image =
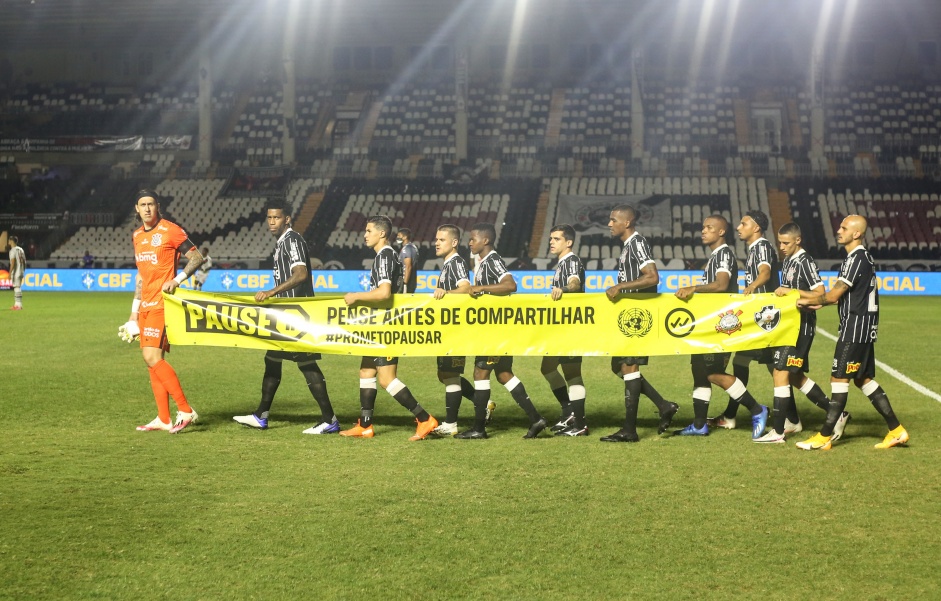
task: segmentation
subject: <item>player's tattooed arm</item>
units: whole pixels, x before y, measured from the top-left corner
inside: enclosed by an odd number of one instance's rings
[[[205,259],[195,245],[185,254],[187,261],[183,271],[187,279],[196,273],[196,272],[205,260]]]
[[[806,293],[802,292],[801,297],[797,302],[797,306],[813,309],[820,308],[820,307],[837,303],[842,296],[849,290],[849,286],[842,280],[837,280],[829,291],[822,290],[816,293],[812,292]]]
[[[204,259],[197,247],[188,240],[184,244],[189,247],[185,255],[187,262],[182,272],[176,278],[169,280],[162,285],[162,290],[171,295],[181,283],[195,274],[201,264],[203,263]]]

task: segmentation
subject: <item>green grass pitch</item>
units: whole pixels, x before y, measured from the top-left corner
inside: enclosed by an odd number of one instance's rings
[[[133,430],[156,415],[139,348],[119,341],[116,328],[127,319],[130,294],[33,293],[25,295],[25,311],[0,313],[0,416],[0,599],[301,599],[306,598],[479,599],[937,599],[941,550],[941,404],[882,372],[877,376],[913,439],[908,447],[874,451],[887,429],[861,393],[852,389],[848,409],[854,414],[845,438],[830,452],[800,452],[792,442],[811,436],[824,415],[798,395],[806,430],[783,445],[755,445],[744,427],[699,439],[657,437],[654,405],[641,400],[640,444],[602,444],[597,438],[618,428],[623,415],[622,383],[610,373],[606,358],[587,358],[584,365],[590,438],[521,440],[527,420],[503,388],[493,383],[497,409],[489,441],[407,440],[415,424],[393,400],[380,391],[374,440],[301,436],[318,414],[299,372],[287,363],[268,431],[248,430],[230,418],[256,408],[263,368],[262,352],[204,347],[175,348],[168,356],[202,421],[177,436]],[[878,358],[935,392],[941,389],[938,346],[941,305],[937,298],[883,297]],[[683,426],[692,418],[688,357],[653,358],[644,374],[666,397],[682,404],[674,425]],[[322,362],[334,404],[345,428],[358,417],[357,359],[327,356]],[[399,375],[431,413],[443,415],[443,388],[435,379],[433,358],[403,359]],[[541,412],[556,419],[559,408],[538,371],[538,357],[517,358],[516,370]],[[810,374],[827,390],[833,342],[817,336]],[[761,402],[771,403],[771,378],[753,365],[750,389]],[[820,326],[836,333],[836,309],[821,311]],[[725,394],[713,394],[713,414],[725,407]],[[467,426],[473,407],[465,401],[461,422]],[[12,293],[1,293],[0,308],[12,305]],[[565,335],[558,335],[558,354],[565,354]]]

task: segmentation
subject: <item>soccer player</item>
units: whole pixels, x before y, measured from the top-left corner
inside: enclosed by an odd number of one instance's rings
[[[197,272],[195,277],[196,281],[195,289],[201,291],[208,277],[209,272],[213,265],[212,259],[209,255],[208,248],[204,246],[201,251],[204,259]]]
[[[609,217],[609,230],[612,236],[622,242],[623,248],[618,260],[618,282],[606,290],[607,297],[614,303],[622,294],[635,293],[656,293],[660,278],[656,264],[653,259],[649,243],[636,229],[637,213],[630,205],[623,204],[613,207]],[[660,418],[657,432],[661,434],[668,429],[678,408],[677,404],[664,399],[654,387],[641,375],[640,366],[648,364],[648,356],[611,357],[611,371],[624,380],[625,426],[614,433],[600,438],[605,442],[639,442],[636,427],[639,398],[642,393],[649,397],[657,407]]]
[[[772,292],[779,287],[779,267],[776,253],[772,244],[763,236],[769,225],[769,218],[761,210],[751,210],[744,215],[736,229],[739,238],[748,244],[745,279],[746,285],[742,292],[747,295]],[[749,363],[754,361],[767,366],[770,373],[773,368],[773,348],[737,351],[732,361],[734,376],[747,386],[749,379]],[[730,397],[724,413],[709,420],[709,426],[734,430],[736,423],[736,415],[739,405],[735,400]],[[793,416],[797,421],[796,408]]]
[[[198,420],[198,414],[188,403],[176,373],[164,357],[169,348],[165,327],[162,292],[172,294],[180,284],[195,273],[204,258],[180,226],[161,217],[158,193],[145,189],[138,192],[135,209],[143,225],[133,232],[135,258],[138,270],[134,297],[129,322],[135,322],[139,329],[142,354],[149,371],[151,384],[159,415],[146,425],[136,427],[140,431],[164,430],[175,434]],[[177,404],[177,414],[174,423],[170,423],[169,396]],[[183,271],[174,277],[175,268],[181,254],[188,260]]]
[[[448,294],[467,294],[470,289],[467,263],[458,252],[458,247],[461,236],[460,228],[451,224],[444,224],[437,228],[435,242],[436,257],[443,259],[443,265],[433,297],[439,300]],[[467,357],[459,357],[447,355],[437,357],[437,375],[440,382],[445,385],[445,397],[446,417],[432,433],[439,436],[453,436],[458,433],[457,422],[462,397],[474,401],[474,387],[463,375]]]
[[[843,415],[848,396],[850,379],[867,396],[876,410],[886,422],[889,432],[874,448],[885,449],[909,442],[909,435],[895,415],[886,393],[875,379],[875,358],[874,345],[877,339],[879,318],[878,293],[874,262],[862,243],[868,226],[867,220],[859,215],[850,215],[841,222],[836,234],[837,242],[843,246],[847,253],[837,280],[829,292],[822,290],[815,295],[797,300],[798,307],[814,308],[837,303],[840,321],[838,338],[831,370],[831,401],[826,419],[820,433],[796,445],[804,450],[829,450],[832,446],[836,425]]]
[[[485,427],[495,406],[491,401],[490,374],[495,370],[497,379],[510,393],[519,406],[526,412],[531,424],[524,438],[529,439],[536,438],[549,424],[537,411],[520,380],[512,372],[513,357],[507,356],[477,356],[475,360],[474,381],[475,393],[474,397],[475,415],[473,428],[462,432],[454,437],[461,439],[484,439],[488,437]],[[475,272],[474,283],[468,292],[476,297],[486,294],[508,296],[517,290],[515,279],[508,270],[504,261],[494,248],[496,234],[493,224],[479,223],[472,226],[469,242],[470,251],[479,258]]]
[[[675,433],[682,436],[708,436],[707,416],[712,384],[720,386],[735,400],[748,408],[752,416],[752,439],[759,438],[764,431],[768,415],[768,408],[758,404],[739,379],[726,373],[730,352],[691,355],[691,367],[694,383],[693,399],[694,409],[694,422]],[[737,292],[738,267],[733,251],[726,243],[725,237],[729,229],[729,222],[722,215],[713,215],[704,219],[701,234],[702,243],[711,249],[711,253],[704,270],[704,283],[678,289],[674,295],[681,300],[687,300],[697,293],[724,293]]]
[[[399,257],[403,267],[403,277],[405,285],[403,292],[410,293],[414,293],[417,287],[417,273],[418,247],[411,241],[412,233],[409,228],[400,228],[397,233],[396,239],[401,246]]]
[[[23,249],[18,246],[18,238],[12,235],[8,237],[10,268],[10,276],[12,283],[14,294],[14,303],[10,310],[22,310],[22,288],[25,271],[25,253]]]
[[[361,416],[355,427],[340,432],[341,436],[368,438],[374,437],[373,414],[377,393],[377,381],[398,402],[415,416],[417,424],[416,432],[409,440],[422,440],[440,424],[420,406],[408,388],[397,376],[398,357],[376,357],[364,356],[361,361],[360,374],[360,394]],[[392,230],[391,220],[384,216],[372,216],[367,219],[364,236],[365,244],[376,252],[370,276],[370,291],[349,293],[344,296],[345,305],[380,303],[391,299],[397,290],[401,290],[402,266],[397,255],[389,243]]]
[[[273,275],[275,286],[269,290],[256,292],[255,301],[261,303],[272,297],[285,298],[314,297],[314,292],[309,266],[309,249],[304,237],[292,229],[290,213],[282,200],[269,200],[267,207],[267,227],[276,240],[273,256]],[[260,403],[252,414],[233,416],[234,421],[253,428],[267,429],[271,404],[282,380],[282,364],[285,359],[296,363],[321,411],[321,422],[304,430],[304,434],[331,434],[340,432],[340,425],[335,415],[328,393],[325,378],[317,362],[322,356],[317,353],[268,350],[264,357],[265,369],[262,381]]]
[[[553,429],[557,436],[588,436],[588,430],[585,420],[585,407],[586,391],[581,372],[582,356],[566,356],[550,357],[542,358],[541,371],[548,382],[553,393],[562,406],[563,416]],[[566,293],[583,293],[585,284],[585,270],[582,261],[573,251],[575,231],[571,225],[561,224],[553,227],[550,232],[549,249],[551,254],[556,256],[558,260],[553,279],[550,297],[556,302]]]
[[[773,373],[774,391],[772,414],[772,428],[763,436],[753,441],[757,443],[784,443],[786,434],[797,433],[803,429],[799,418],[792,420],[786,415],[792,410],[796,416],[796,409],[792,408],[794,404],[793,387],[799,388],[812,402],[823,410],[828,411],[830,401],[820,387],[805,374],[809,371],[809,354],[815,334],[816,314],[812,310],[802,309],[800,331],[795,346],[774,347],[774,369]],[[785,296],[795,289],[803,297],[814,296],[823,285],[814,258],[801,247],[801,228],[795,223],[787,223],[778,230],[778,245],[785,258],[782,270],[783,278],[782,285],[775,290],[776,296]],[[850,415],[844,411],[834,430],[834,440],[841,436]]]

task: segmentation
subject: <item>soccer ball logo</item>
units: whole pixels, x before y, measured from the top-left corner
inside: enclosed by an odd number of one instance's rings
[[[632,308],[620,312],[618,319],[618,326],[622,334],[630,338],[635,337],[644,337],[649,333],[652,327],[653,321],[652,315],[649,311],[638,308]]]

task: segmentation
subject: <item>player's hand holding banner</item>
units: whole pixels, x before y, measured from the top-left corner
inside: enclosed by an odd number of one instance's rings
[[[139,340],[140,330],[137,322],[129,321],[118,328],[118,334],[120,339],[128,343],[131,343]]]
[[[685,302],[670,294],[629,294],[612,303],[604,294],[566,295],[556,302],[547,295],[518,295],[509,297],[452,295],[436,300],[427,295],[396,295],[394,301],[382,306],[345,305],[341,296],[324,296],[308,299],[275,299],[259,304],[251,297],[177,290],[175,295],[164,295],[168,336],[171,343],[254,348],[372,356],[511,355],[519,356],[559,354],[562,339],[565,354],[592,356],[692,354],[726,352],[795,344],[801,318],[795,305],[796,293],[779,298],[771,294],[698,294]]]

